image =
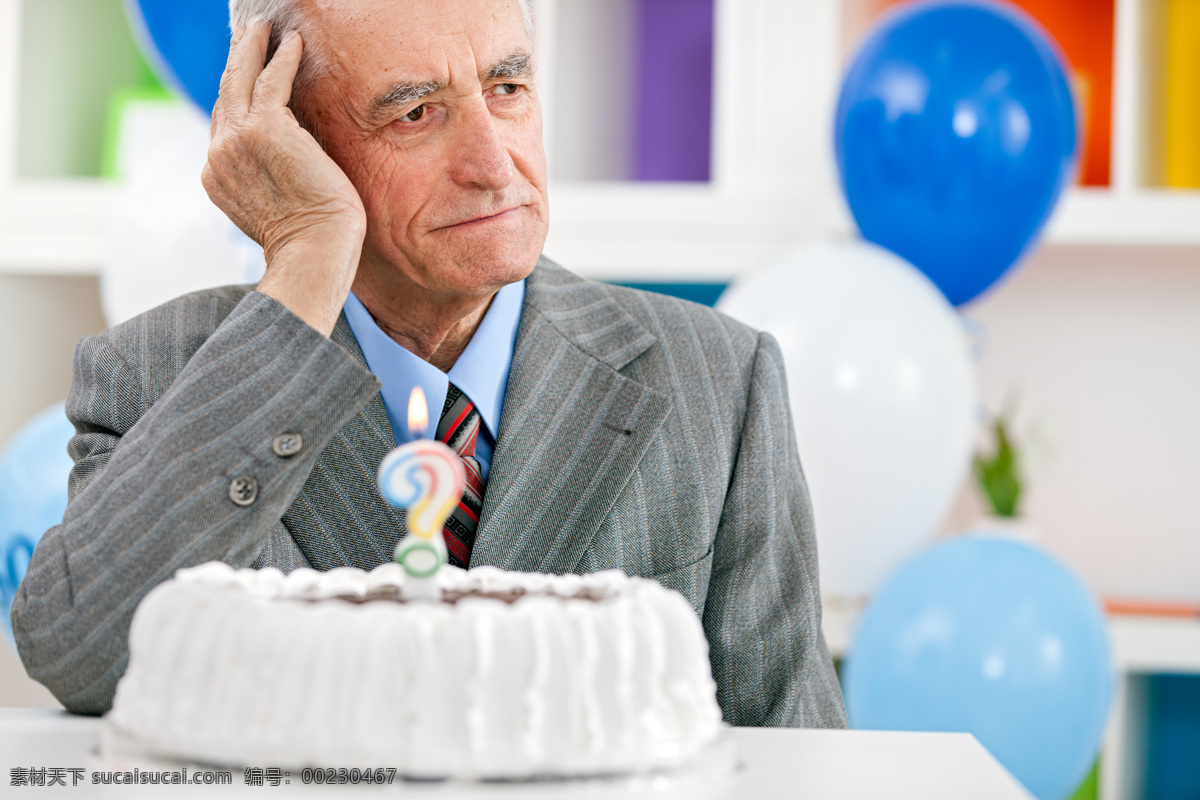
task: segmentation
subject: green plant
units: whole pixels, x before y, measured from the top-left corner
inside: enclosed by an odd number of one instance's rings
[[[991,428],[995,443],[993,452],[989,454],[979,452],[974,457],[973,472],[994,514],[1000,517],[1017,517],[1022,493],[1023,480],[1018,450],[1010,435],[1009,414],[994,417]]]

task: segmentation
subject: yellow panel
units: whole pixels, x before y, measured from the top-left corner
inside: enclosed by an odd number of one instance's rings
[[[1168,0],[1166,102],[1166,180],[1168,186],[1179,187],[1200,188],[1200,0]]]

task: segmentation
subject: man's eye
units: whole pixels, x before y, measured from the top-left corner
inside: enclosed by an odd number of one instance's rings
[[[497,93],[504,95],[516,95],[520,90],[522,85],[513,83],[497,84],[496,89]]]
[[[426,105],[420,105],[412,110],[402,117],[403,120],[412,122],[419,121],[424,116]]]

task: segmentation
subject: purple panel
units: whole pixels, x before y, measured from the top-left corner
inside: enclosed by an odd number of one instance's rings
[[[641,181],[706,181],[710,180],[713,62],[714,0],[638,0],[637,69],[635,76],[637,99],[634,127],[634,178]]]

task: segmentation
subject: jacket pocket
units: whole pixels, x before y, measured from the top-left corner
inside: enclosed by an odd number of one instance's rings
[[[697,559],[683,566],[648,576],[667,588],[681,593],[688,599],[698,614],[702,615],[712,567],[713,549],[711,545],[708,550]]]

